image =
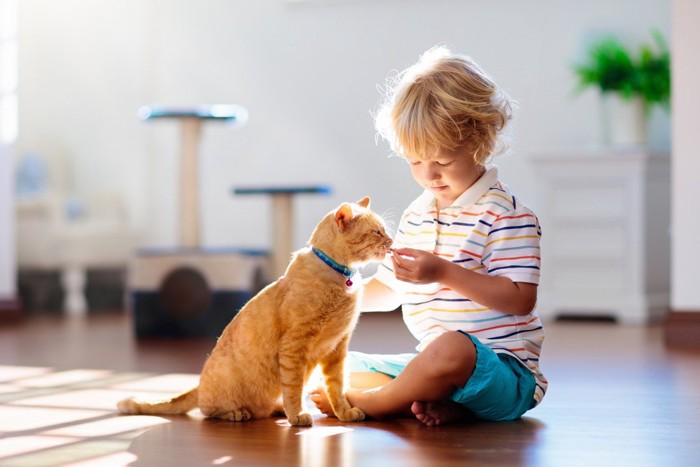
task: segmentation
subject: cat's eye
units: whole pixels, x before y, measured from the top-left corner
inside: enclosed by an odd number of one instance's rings
[[[372,233],[378,236],[382,236],[382,235],[381,231],[377,230],[373,230]]]

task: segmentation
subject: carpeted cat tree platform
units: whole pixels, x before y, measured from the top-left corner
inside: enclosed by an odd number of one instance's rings
[[[179,165],[180,172],[179,193],[179,247],[164,249],[141,249],[136,252],[129,267],[129,299],[137,337],[217,337],[235,314],[265,282],[269,265],[269,253],[263,250],[229,249],[204,249],[200,245],[199,180],[199,158],[198,154],[203,122],[214,121],[225,122],[240,126],[247,120],[247,110],[241,106],[214,105],[183,109],[144,107],[138,112],[141,119],[177,119],[180,124],[181,143]]]

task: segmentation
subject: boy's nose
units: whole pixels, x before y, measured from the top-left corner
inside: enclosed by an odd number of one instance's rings
[[[430,180],[438,180],[440,177],[440,171],[435,168],[429,168],[427,172],[427,178]]]

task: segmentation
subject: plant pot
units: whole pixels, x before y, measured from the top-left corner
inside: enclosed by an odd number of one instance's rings
[[[613,148],[618,147],[643,146],[647,144],[648,138],[647,121],[642,100],[637,97],[630,99],[624,99],[615,93],[602,93],[601,97],[602,105],[602,131],[604,144]]]

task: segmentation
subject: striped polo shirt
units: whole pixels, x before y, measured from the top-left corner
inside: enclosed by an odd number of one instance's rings
[[[394,241],[394,248],[406,247],[428,251],[470,270],[483,274],[506,277],[515,282],[539,284],[540,270],[540,227],[536,215],[516,199],[506,186],[500,183],[496,166],[490,168],[451,205],[438,211],[435,197],[427,190],[412,203],[403,214]],[[541,401],[548,383],[539,369],[539,359],[544,333],[540,320],[535,311],[525,316],[516,316],[481,305],[438,283],[416,285],[397,280],[394,275],[391,259],[387,258],[378,270],[375,277],[401,295],[403,318],[409,330],[419,340],[418,351],[446,331],[463,331],[475,337],[498,353],[506,353],[516,358],[533,372],[537,383],[535,397],[537,404]]]

